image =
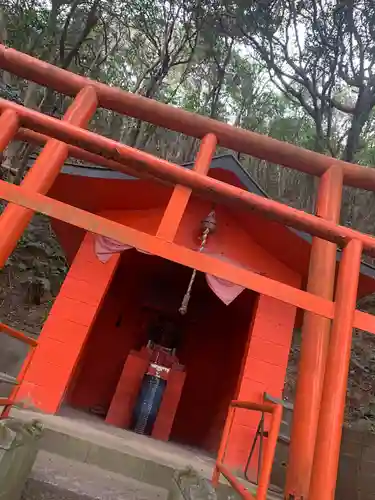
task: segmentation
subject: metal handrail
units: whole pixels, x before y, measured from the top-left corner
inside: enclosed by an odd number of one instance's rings
[[[20,386],[24,378],[25,374],[33,356],[35,349],[38,344],[36,340],[15,329],[0,322],[0,333],[16,339],[28,345],[30,348],[22,367],[16,378],[0,371],[0,382],[7,383],[15,386],[14,387],[10,396],[5,398],[0,397],[0,407],[4,407],[0,413],[0,420],[8,417],[10,412],[11,407],[15,404],[15,400]]]
[[[221,473],[225,477],[239,495],[245,500],[266,500],[269,486],[274,456],[281,422],[282,412],[282,405],[275,403],[267,402],[261,403],[255,402],[234,400],[230,404],[229,410],[225,424],[219,449],[212,478],[212,483],[217,487]],[[224,464],[225,455],[234,419],[236,409],[243,409],[257,411],[261,412],[262,414],[267,413],[271,415],[270,429],[268,435],[268,439],[260,472],[257,491],[255,495],[249,492],[229,469]]]
[[[16,377],[11,376],[3,372],[0,372],[0,382],[9,384],[16,385],[19,383]]]
[[[248,471],[259,437],[260,439],[259,443],[258,462],[256,484],[260,483],[259,482],[259,478],[262,460],[263,450],[263,440],[266,436],[268,439],[268,432],[264,428],[265,419],[264,416],[264,412],[262,412],[259,422],[248,457],[245,467],[244,472],[244,476],[249,482]],[[293,411],[294,405],[291,403],[282,399],[273,396],[266,392],[262,395],[265,402],[270,402],[279,405],[284,409],[288,410]],[[289,444],[290,438],[287,436],[279,433],[278,437],[278,441],[284,442]],[[282,421],[281,423],[287,423]]]
[[[38,342],[34,339],[15,329],[9,326],[2,323],[0,323],[0,333],[4,333],[8,336],[15,338],[29,345],[34,347],[37,346]]]

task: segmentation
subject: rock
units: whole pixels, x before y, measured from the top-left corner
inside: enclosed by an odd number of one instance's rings
[[[203,478],[192,468],[181,471],[177,471],[174,476],[173,485],[167,500],[217,500],[217,496],[215,491],[211,484],[207,480]]]

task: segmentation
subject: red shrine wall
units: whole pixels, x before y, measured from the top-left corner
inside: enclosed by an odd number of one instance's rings
[[[296,313],[296,309],[275,299],[265,296],[260,296],[255,309],[250,341],[243,360],[242,375],[239,380],[237,396],[239,400],[262,402],[264,391],[275,397],[281,398],[283,389]],[[226,461],[229,465],[243,469],[247,460],[260,418],[260,413],[238,409],[235,415],[226,456]],[[250,473],[254,473],[256,469],[256,452],[250,468]],[[266,431],[268,421],[266,416]]]
[[[67,402],[75,407],[87,409],[98,407],[108,409],[127,356],[130,350],[137,347],[141,342],[139,335],[141,328],[141,305],[139,299],[141,281],[137,275],[139,269],[135,262],[136,252],[132,251],[124,253],[120,265],[110,286],[99,313],[90,331],[88,339],[67,395]]]
[[[92,235],[87,235],[84,239],[45,323],[38,339],[38,345],[35,350],[32,360],[17,394],[17,400],[28,406],[35,407],[49,413],[57,412],[63,399],[71,377],[75,370],[91,326],[94,322],[119,261],[119,256],[114,256],[105,264],[101,264],[96,257],[93,250],[93,239]]]

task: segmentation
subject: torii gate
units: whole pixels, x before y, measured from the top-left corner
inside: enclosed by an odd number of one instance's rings
[[[375,317],[355,309],[360,263],[362,252],[375,256],[375,237],[338,225],[343,185],[375,191],[375,171],[341,161],[132,94],[87,79],[0,45],[0,67],[4,70],[75,98],[61,121],[0,98],[0,151],[4,150],[12,139],[19,139],[45,146],[19,188],[0,180],[0,197],[10,202],[0,218],[0,266],[4,265],[34,213],[39,212],[139,249],[238,284],[305,310],[302,348],[292,433],[291,450],[285,499],[330,500],[334,498],[349,365],[352,330],[353,326],[375,334]],[[313,235],[307,291],[300,290],[204,254],[180,246],[173,241],[191,192],[206,198],[244,210],[256,210],[273,219]],[[167,211],[160,225],[157,235],[153,236],[54,200],[45,196],[68,156],[134,175],[150,177],[176,186],[169,203],[173,210]],[[311,215],[208,177],[207,173],[216,144],[319,177],[316,215]],[[201,139],[202,140],[194,171],[185,170],[172,163],[85,130],[98,106]],[[263,463],[263,478],[256,498],[265,499],[276,440],[269,439],[270,449]],[[215,480],[220,472],[225,474],[243,498],[253,498],[218,461]],[[336,245],[343,247],[336,294],[334,299]],[[247,403],[249,409],[261,409],[256,405]]]

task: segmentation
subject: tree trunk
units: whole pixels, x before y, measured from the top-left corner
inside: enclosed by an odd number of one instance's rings
[[[349,130],[346,144],[343,156],[343,160],[350,162],[354,162],[356,155],[360,149],[360,142],[362,130],[369,118],[369,112],[365,112],[353,117],[350,129]]]
[[[348,133],[347,140],[343,156],[344,161],[354,162],[356,154],[358,153],[361,148],[361,136],[363,129],[368,121],[369,121],[374,101],[374,92],[370,86],[367,86],[359,92],[353,114],[350,128]]]

